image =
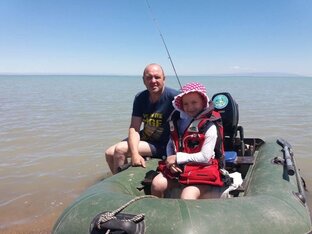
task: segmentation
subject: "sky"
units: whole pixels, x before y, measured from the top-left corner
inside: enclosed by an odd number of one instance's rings
[[[173,63],[179,75],[202,75],[264,73],[285,73],[312,76],[312,0],[167,0],[148,0],[150,8],[145,0],[0,0],[0,74],[81,74],[134,75],[141,74],[145,66],[150,63],[160,63],[168,76],[174,74],[173,69],[160,35],[162,35],[169,51]]]

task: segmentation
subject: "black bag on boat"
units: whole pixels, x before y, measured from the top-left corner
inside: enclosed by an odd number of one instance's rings
[[[141,190],[144,189],[144,191],[146,195],[150,195],[151,193],[151,186],[153,179],[160,173],[154,170],[151,170],[149,171],[145,174],[145,177],[143,181],[141,181],[141,185],[142,183],[143,187],[137,189]]]
[[[116,214],[114,218],[111,219],[104,222],[101,222],[101,218],[107,214],[108,214],[109,216],[110,212],[103,212],[99,214],[92,220],[90,227],[90,234],[103,234],[107,233],[116,234],[144,234],[145,232],[145,227],[144,218],[139,220],[140,219],[135,219],[136,215],[131,214],[121,213]]]

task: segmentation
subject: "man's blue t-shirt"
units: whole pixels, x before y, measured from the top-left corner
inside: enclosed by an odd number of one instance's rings
[[[164,154],[165,153],[166,145],[169,139],[170,134],[169,129],[168,119],[170,115],[173,110],[172,101],[179,91],[166,87],[165,87],[164,91],[161,96],[158,102],[154,103],[150,102],[148,89],[137,94],[134,100],[133,107],[132,116],[142,117],[144,126],[141,132],[141,140],[153,144],[157,149],[157,150]]]

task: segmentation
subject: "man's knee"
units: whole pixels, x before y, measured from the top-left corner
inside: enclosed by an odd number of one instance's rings
[[[126,142],[121,142],[119,143],[115,146],[114,153],[115,156],[125,156],[127,154],[128,150],[128,146]]]
[[[105,155],[106,159],[108,160],[113,157],[115,149],[115,145],[112,146],[107,149],[106,148]]]

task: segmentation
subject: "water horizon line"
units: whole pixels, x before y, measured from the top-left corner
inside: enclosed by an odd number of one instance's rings
[[[251,73],[222,73],[200,74],[182,74],[178,76],[185,77],[197,76],[204,77],[204,76],[211,77],[248,77],[246,76],[253,77],[303,77],[312,78],[312,75],[305,75],[292,73],[276,72],[255,72]],[[112,73],[73,73],[51,72],[44,73],[46,72],[0,72],[0,76],[113,76],[118,77],[122,76],[135,77],[142,76],[142,74],[134,74]],[[169,74],[166,76],[176,76],[173,74]]]

